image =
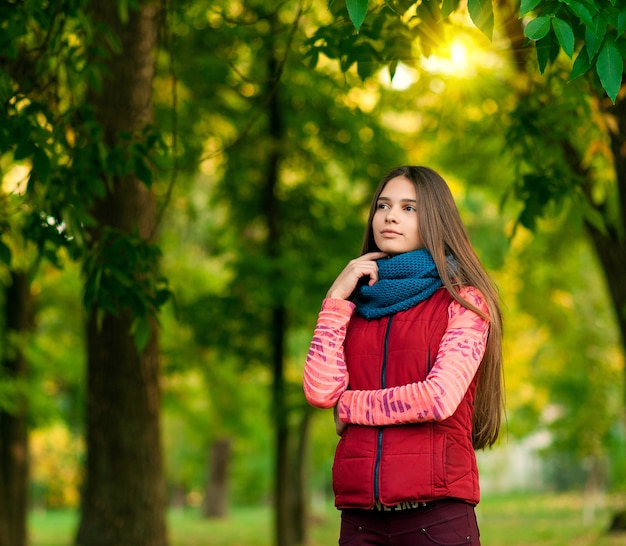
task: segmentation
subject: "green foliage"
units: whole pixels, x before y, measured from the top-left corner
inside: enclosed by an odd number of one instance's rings
[[[559,44],[568,57],[572,58],[574,50],[574,34],[571,26],[566,22],[561,19],[553,17],[551,23]]]
[[[521,3],[520,16],[524,17],[533,12],[536,17],[527,23],[524,32],[529,39],[536,42],[540,71],[544,72],[548,65],[554,63],[561,48],[571,59],[576,51],[577,55],[570,75],[570,80],[592,69],[596,71],[602,87],[610,99],[615,102],[621,83],[623,72],[623,60],[626,53],[625,21],[623,8],[609,0],[585,1],[579,2],[539,1],[534,0]]]
[[[367,11],[369,0],[346,0],[346,4],[349,16],[355,27],[358,32],[365,18]]]
[[[468,10],[471,18],[474,23],[485,35],[491,39],[493,32],[494,20],[493,5],[491,0],[468,0]]]
[[[539,40],[545,37],[549,32],[551,28],[551,18],[546,16],[542,16],[544,17],[539,17],[529,22],[527,26],[525,27],[524,32],[527,37],[533,40]]]
[[[161,252],[157,245],[150,244],[142,237],[109,227],[104,227],[102,235],[92,247],[83,264],[83,273],[85,278],[84,301],[87,310],[96,309],[100,316],[107,314],[118,316],[121,309],[130,309],[136,319],[133,332],[139,351],[144,348],[149,338],[150,330],[147,317],[153,314],[166,302],[170,295],[165,278],[159,273],[158,262]]]
[[[554,64],[561,49],[570,59],[578,52],[570,74],[571,80],[595,68],[601,86],[612,101],[616,100],[623,74],[623,60],[626,55],[626,17],[624,9],[611,0],[586,0],[579,2],[565,2],[558,0],[522,0],[519,16],[527,20],[532,12],[535,17],[525,22],[524,35],[535,43],[539,69],[542,74],[548,66]],[[340,59],[342,70],[347,71],[351,65],[342,60],[351,59],[360,66],[368,61],[389,64],[393,76],[393,63],[411,57],[411,47],[403,42],[403,33],[419,38],[423,54],[427,56],[443,39],[443,24],[450,14],[459,9],[459,2],[424,0],[404,2],[400,10],[391,2],[378,3],[367,12],[368,2],[355,0],[347,3],[349,19],[356,31],[366,36],[360,40],[351,35],[342,20],[345,16],[340,9],[334,12],[337,19],[332,32],[318,31],[317,38],[325,39],[321,47],[317,41],[313,42],[312,55],[315,60],[321,51],[331,59]],[[494,21],[492,0],[468,0],[467,7],[472,21],[487,37],[492,38]],[[395,19],[395,25],[389,22],[381,24],[379,19],[383,13],[386,18]],[[371,76],[371,72],[359,70],[359,75],[364,79]],[[389,29],[397,25],[404,32],[393,32]],[[405,15],[413,9],[415,15]],[[387,44],[396,40],[397,45]]]
[[[510,125],[506,131],[507,148],[514,154],[517,172],[511,193],[523,206],[518,219],[521,225],[533,231],[538,219],[559,212],[568,203],[576,203],[586,218],[590,220],[593,214],[591,209],[585,206],[585,199],[581,191],[584,180],[584,172],[576,169],[589,146],[605,141],[606,137],[591,121],[590,106],[586,100],[584,83],[580,81],[568,83],[569,91],[578,86],[579,92],[563,92],[564,80],[558,74],[548,78],[545,85],[538,86],[517,103],[510,116]]]
[[[614,444],[616,432],[620,427],[622,380],[620,343],[604,288],[602,275],[595,258],[582,236],[582,228],[576,218],[574,208],[564,208],[558,220],[540,221],[541,236],[534,237],[531,244],[525,244],[515,255],[517,275],[523,280],[523,287],[511,302],[516,316],[526,314],[533,317],[534,328],[540,333],[540,339],[523,365],[528,367],[529,381],[534,387],[534,394],[524,403],[515,407],[509,417],[515,429],[549,430],[551,441],[546,450],[556,457],[554,465],[565,464],[579,468],[583,480],[586,474],[580,467],[584,461],[607,461],[608,470],[623,458]],[[562,485],[573,484],[562,477],[558,482]]]
[[[612,37],[607,37],[603,42],[603,44],[598,54],[596,65],[596,69],[602,85],[614,103],[622,83],[623,63],[623,58]]]
[[[432,12],[426,4],[420,9],[420,13],[411,19],[412,25],[403,22],[408,6],[408,2],[394,3],[392,9],[389,2],[384,5],[371,9],[358,34],[353,33],[353,27],[343,2],[334,2],[331,6],[331,11],[336,20],[333,24],[319,26],[305,44],[307,48],[311,67],[317,66],[320,54],[329,58],[338,60],[342,71],[347,72],[355,65],[359,77],[363,80],[372,77],[383,65],[388,65],[392,77],[399,59],[406,62],[414,56],[414,44],[419,43],[424,54],[428,55],[436,45],[443,40],[443,29],[435,20]],[[425,21],[423,25],[416,23],[417,19]]]
[[[83,428],[84,386],[86,355],[82,349],[85,345],[84,332],[84,307],[81,300],[81,282],[79,265],[67,259],[61,261],[62,269],[43,263],[33,281],[32,289],[36,296],[37,315],[35,332],[29,337],[25,352],[29,364],[28,397],[30,412],[30,423],[35,428],[48,428],[62,421],[74,435],[79,435]]]
[[[114,143],[105,144],[103,132],[86,98],[101,86],[103,61],[110,56],[109,50],[120,52],[119,40],[107,29],[94,29],[87,11],[88,3],[82,0],[64,0],[50,5],[35,2],[3,3],[0,7],[0,42],[3,52],[0,61],[0,101],[7,106],[0,113],[0,156],[9,167],[20,165],[28,169],[26,189],[10,196],[11,208],[0,224],[0,261],[7,265],[14,264],[14,254],[21,256],[34,246],[37,256],[28,267],[34,274],[43,259],[61,267],[61,251],[75,260],[86,260],[84,269],[86,276],[85,303],[88,307],[99,306],[100,313],[117,312],[124,307],[130,309],[135,318],[133,333],[140,348],[146,344],[149,331],[148,315],[156,313],[168,295],[164,280],[157,272],[158,248],[141,243],[136,235],[117,233],[114,243],[109,232],[101,244],[91,249],[90,235],[95,233],[92,212],[95,203],[104,198],[117,182],[133,175],[150,188],[154,180],[155,158],[163,148],[160,137],[150,125],[137,135],[123,134],[115,135]],[[120,14],[137,7],[137,2],[119,2]]]
[[[295,53],[301,42],[297,42],[286,62],[281,80],[272,80],[269,71],[272,42],[281,56],[289,37],[288,27],[268,36],[262,10],[250,7],[241,17],[257,23],[228,28],[226,11],[222,21],[216,20],[214,31],[229,36],[211,47],[231,50],[232,71],[226,63],[216,73],[229,73],[236,89],[248,82],[254,94],[246,100],[239,96],[229,104],[214,103],[207,106],[207,115],[215,117],[220,111],[222,124],[228,114],[228,127],[244,127],[247,119],[262,114],[219,163],[218,170],[225,169],[217,181],[211,204],[216,212],[211,229],[205,236],[210,251],[226,260],[233,279],[225,294],[208,294],[188,309],[205,324],[197,329],[205,342],[238,348],[245,356],[246,347],[256,347],[255,337],[267,344],[264,328],[272,302],[287,301],[297,325],[302,322],[303,309],[316,309],[333,270],[358,251],[362,227],[360,215],[370,190],[387,167],[379,165],[381,159],[393,165],[399,156],[385,129],[353,105],[348,105],[341,75],[307,70]],[[285,137],[279,142],[281,162],[278,184],[274,190],[281,238],[277,257],[268,257],[267,197],[266,176],[268,155],[274,145],[269,135],[266,103],[268,93],[276,93]],[[187,92],[201,101],[206,82],[191,77],[198,71],[188,67]],[[226,95],[231,92],[226,82],[215,82],[217,94]],[[330,9],[347,9],[335,1]],[[192,101],[196,118],[199,111],[197,102]],[[249,50],[248,43],[257,44],[254,51]],[[306,39],[298,33],[295,40]]]

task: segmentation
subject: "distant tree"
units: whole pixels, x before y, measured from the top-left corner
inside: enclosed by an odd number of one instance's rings
[[[28,476],[28,412],[26,388],[28,373],[28,365],[25,353],[26,337],[34,328],[34,304],[27,272],[12,270],[9,282],[4,292],[4,320],[0,329],[3,335],[2,350],[0,354],[0,385],[4,384],[11,396],[5,396],[0,408],[0,546],[25,546],[27,542]]]

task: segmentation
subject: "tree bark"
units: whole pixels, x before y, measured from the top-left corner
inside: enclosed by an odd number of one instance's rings
[[[276,12],[267,16],[271,29],[268,36],[266,62],[268,78],[268,160],[266,168],[264,188],[264,210],[267,229],[267,253],[274,266],[272,283],[273,287],[273,305],[271,311],[270,332],[273,376],[272,393],[273,422],[275,426],[274,493],[275,510],[274,524],[275,542],[277,546],[296,546],[301,543],[298,538],[298,526],[293,493],[292,452],[290,448],[289,409],[286,394],[285,361],[285,337],[288,325],[288,315],[281,288],[281,280],[283,273],[279,265],[281,254],[282,237],[280,204],[277,193],[280,177],[280,164],[283,154],[282,146],[285,136],[285,129],[280,100],[280,82],[279,65],[274,40],[277,30]]]
[[[27,546],[28,477],[29,473],[27,428],[27,395],[18,388],[14,408],[0,408],[0,546]],[[19,337],[32,330],[34,319],[30,286],[27,273],[12,270],[11,275],[11,284],[5,289],[5,331],[6,337],[2,352],[1,373],[6,377],[17,382],[26,378],[28,371],[27,362],[19,342]]]
[[[87,379],[86,442],[87,450],[86,479],[82,495],[81,516],[76,542],[80,546],[116,546],[122,544],[137,546],[167,546],[166,498],[161,449],[160,423],[159,352],[156,322],[151,319],[151,335],[145,348],[139,354],[130,330],[134,317],[129,309],[120,309],[117,316],[106,315],[100,322],[95,308],[87,321]],[[97,119],[103,128],[106,146],[116,145],[119,133],[137,134],[152,120],[152,82],[154,70],[154,50],[157,44],[158,10],[152,2],[140,2],[138,8],[130,10],[127,22],[123,23],[118,18],[118,2],[92,2],[94,22],[109,27],[120,40],[122,52],[111,56],[106,63],[107,72],[101,93],[91,99]],[[104,226],[130,233],[135,232],[148,241],[154,234],[156,213],[153,194],[134,176],[114,179],[108,195],[92,210],[98,226],[91,231],[92,243],[98,243]]]
[[[280,101],[279,85],[280,81],[279,66],[275,49],[274,38],[276,31],[276,13],[268,15],[271,28],[267,45],[268,99],[268,160],[264,188],[264,209],[268,234],[267,243],[267,253],[275,268],[273,275],[273,305],[271,311],[271,326],[272,366],[273,374],[272,397],[273,421],[275,425],[274,494],[275,506],[275,517],[274,521],[275,541],[277,546],[298,546],[299,542],[292,493],[293,484],[290,459],[289,409],[286,398],[285,359],[285,337],[287,326],[287,311],[281,291],[281,282],[282,272],[278,265],[281,254],[281,217],[277,189],[280,177],[280,163],[282,159],[282,143],[285,137],[285,130]]]
[[[609,292],[615,307],[622,344],[626,349],[626,284],[624,280],[624,271],[626,271],[626,165],[626,99],[621,98],[609,109],[609,113],[614,116],[617,123],[616,130],[610,132],[610,136],[617,187],[619,210],[617,217],[622,224],[618,226],[610,226],[606,232],[600,232],[595,229],[590,229],[593,242],[606,276]],[[626,380],[623,402],[626,412]]]
[[[313,413],[310,407],[305,407],[302,410],[297,433],[292,435],[295,441],[295,447],[293,451],[291,470],[293,486],[292,490],[293,500],[292,504],[293,508],[293,516],[295,524],[297,544],[307,544],[308,540],[308,523],[309,519],[308,488],[307,472],[309,467],[308,464],[308,458],[310,434],[309,435],[311,420]]]
[[[209,464],[209,472],[206,492],[202,507],[202,512],[205,518],[223,518],[227,516],[228,508],[229,472],[231,453],[231,439],[227,437],[223,437],[213,442],[210,449]]]

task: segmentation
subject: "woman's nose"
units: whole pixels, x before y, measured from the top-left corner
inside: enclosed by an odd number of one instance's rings
[[[388,223],[393,223],[397,222],[396,216],[396,212],[391,208],[389,208],[386,215],[385,220]]]

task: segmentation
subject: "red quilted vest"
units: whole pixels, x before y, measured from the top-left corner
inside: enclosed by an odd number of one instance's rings
[[[389,506],[406,501],[427,501],[444,498],[457,498],[476,505],[479,500],[478,473],[471,435],[475,382],[473,382],[455,413],[443,421],[381,427],[349,425],[337,445],[333,467],[333,485],[335,493],[335,503],[338,508],[371,508],[377,500]],[[349,323],[345,343],[346,360],[350,376],[350,388],[357,390],[381,389],[424,380],[433,364],[448,321],[448,307],[453,297],[444,289],[440,289],[427,300],[412,308],[381,319],[367,320],[355,313]]]

